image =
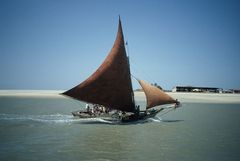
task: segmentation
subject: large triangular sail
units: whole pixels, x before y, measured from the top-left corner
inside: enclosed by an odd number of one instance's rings
[[[117,36],[114,44],[110,52],[104,61],[101,65],[90,77],[80,84],[73,88],[63,93],[63,94],[82,101],[95,104],[99,104],[109,108],[117,109],[122,111],[133,112],[135,111],[135,105],[133,97],[133,92],[131,80],[130,69],[125,47],[123,34],[121,22],[119,17],[119,22]]]
[[[147,109],[155,106],[167,104],[176,103],[178,102],[175,100],[167,94],[158,88],[147,83],[142,80],[138,80],[139,84],[141,85],[146,96],[147,101],[147,105],[146,107]]]

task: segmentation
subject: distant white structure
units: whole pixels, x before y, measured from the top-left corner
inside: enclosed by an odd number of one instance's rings
[[[172,88],[172,92],[196,92],[211,93],[222,93],[223,90],[220,88],[207,87],[203,87],[187,86],[176,86]]]

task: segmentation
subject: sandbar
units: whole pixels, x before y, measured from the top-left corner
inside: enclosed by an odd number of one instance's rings
[[[175,99],[177,99],[181,102],[183,103],[187,102],[198,103],[234,103],[239,104],[240,102],[240,94],[230,94],[210,93],[192,93],[174,92],[167,92],[167,94],[168,94]],[[8,96],[21,97],[45,97],[68,98],[61,95],[59,94],[65,91],[63,90],[0,90],[0,97]],[[144,92],[139,91],[135,92],[134,93],[136,102],[137,101],[146,101],[145,95]]]

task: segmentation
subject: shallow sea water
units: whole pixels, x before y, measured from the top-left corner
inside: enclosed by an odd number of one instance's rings
[[[44,97],[30,97],[0,96],[0,161],[24,160],[47,161],[68,160],[72,161],[76,160],[87,161],[188,161],[236,161],[240,160],[240,155],[239,151],[240,145],[240,104],[195,103],[183,103],[182,107],[163,116],[158,115],[155,118],[129,124],[114,123],[98,119],[88,119],[82,120],[72,117],[71,112],[79,109],[79,107],[84,107],[83,103],[63,97],[50,98]],[[143,105],[144,101],[139,103]]]

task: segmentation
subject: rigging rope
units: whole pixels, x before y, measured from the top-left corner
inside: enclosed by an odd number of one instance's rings
[[[140,79],[136,78],[132,73],[131,75],[132,77],[138,81]]]
[[[156,83],[152,80],[155,80],[151,78],[154,78],[152,77],[146,72],[142,69],[140,70],[142,71],[138,70],[139,69],[135,67],[135,64],[132,58],[131,58],[130,57],[129,46],[129,44],[127,40],[125,44],[126,48],[128,57],[130,66],[132,67],[132,70],[133,68],[135,72],[140,74],[140,75],[144,74],[146,76],[143,76],[148,78],[144,80],[148,80],[150,84],[151,83]],[[133,77],[134,78],[137,80],[140,80],[135,77],[135,76],[131,74]],[[130,60],[131,59],[131,64],[130,65]]]

